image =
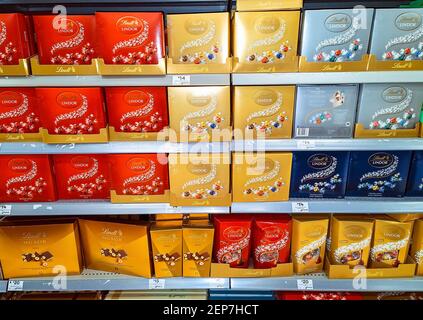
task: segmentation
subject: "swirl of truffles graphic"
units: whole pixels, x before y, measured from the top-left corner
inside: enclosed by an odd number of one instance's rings
[[[28,112],[29,106],[29,101],[28,96],[22,93],[18,93],[22,98],[22,103],[17,107],[15,109],[0,113],[0,120],[11,119],[11,122],[3,124],[0,124],[0,133],[20,133],[35,132],[40,119],[32,112],[26,115],[25,120],[17,121],[13,121],[13,119],[23,116]]]
[[[132,176],[124,180],[123,185],[124,189],[123,190],[123,194],[132,195],[149,195],[158,193],[163,185],[163,181],[160,177],[156,177],[152,179],[156,173],[156,164],[151,160],[149,160],[149,168],[146,172],[136,176]],[[138,184],[134,187],[133,184]],[[149,184],[145,182],[150,181]]]
[[[30,170],[26,173],[22,175],[8,179],[6,182],[6,194],[9,196],[18,196],[27,199],[31,199],[35,196],[40,194],[44,192],[47,183],[44,178],[40,177],[33,181],[36,177],[38,173],[38,167],[36,161],[30,160],[31,166]],[[20,184],[27,183],[27,184],[14,187],[11,186],[18,183]],[[32,181],[34,182],[28,185]]]
[[[102,174],[96,177],[95,182],[87,182],[76,184],[73,182],[77,181],[89,179],[93,177],[98,174],[99,164],[98,160],[94,158],[90,158],[93,162],[92,168],[85,172],[80,173],[70,176],[67,182],[68,187],[67,188],[68,192],[76,192],[83,195],[92,195],[96,192],[100,191],[104,188],[107,181]]]
[[[15,45],[11,42],[10,42],[5,45],[4,51],[0,51],[0,65],[10,64],[13,60],[14,56],[17,52],[17,49]],[[3,45],[7,37],[7,27],[4,21],[0,21],[0,29],[1,27],[0,36],[0,45]]]

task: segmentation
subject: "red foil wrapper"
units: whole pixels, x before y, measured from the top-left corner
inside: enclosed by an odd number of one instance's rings
[[[9,156],[0,156],[0,166],[2,170],[0,177],[0,202],[44,202],[56,200],[56,192],[52,174],[52,164],[49,155],[11,155]]]
[[[39,108],[43,127],[47,129],[50,134],[98,134],[101,128],[106,128],[106,122],[104,108],[104,100],[101,88],[85,88],[78,87],[74,88],[36,88],[37,97],[39,98]]]
[[[29,25],[24,15],[16,13],[10,14],[0,14],[0,65],[10,65],[19,64],[19,59],[28,58],[31,54],[31,47],[29,40],[31,39],[29,31]]]
[[[109,87],[105,89],[106,93],[107,109],[109,125],[114,127],[116,132],[135,132],[139,133],[146,132],[158,132],[168,125],[167,98],[165,87]]]
[[[169,190],[169,177],[167,159],[166,154],[115,154],[109,156],[112,179],[112,189],[115,190],[118,195],[157,195],[164,194],[165,190]]]
[[[277,292],[277,299],[280,300],[363,300],[363,295],[358,293],[338,292]]]
[[[106,64],[127,64],[131,65],[154,64],[158,64],[159,59],[164,57],[164,36],[163,17],[162,13],[154,12],[108,12],[96,12],[96,17],[99,57],[104,59]]]
[[[291,234],[291,219],[289,215],[264,215],[262,216],[255,216],[253,227],[253,247],[252,251],[254,266],[254,268],[270,268],[274,267],[279,263],[285,263],[289,262]]]
[[[253,216],[247,215],[234,215],[230,216],[226,215],[214,215],[215,236],[214,243],[214,249],[213,256],[216,263],[225,263],[230,264],[231,267],[244,268],[248,268],[249,262],[251,243],[251,233]]]
[[[2,88],[0,91],[0,133],[36,133],[39,131],[40,123],[40,119],[37,100],[35,90],[34,88]]]
[[[110,199],[110,190],[111,180],[109,172],[108,155],[86,154],[88,155],[55,155],[53,156],[58,196],[59,199]]]
[[[36,34],[39,60],[41,64],[50,64],[73,65],[91,64],[91,60],[96,57],[95,46],[94,42],[95,38],[95,15],[67,15],[62,17],[55,15],[41,15],[33,17],[35,33]]]

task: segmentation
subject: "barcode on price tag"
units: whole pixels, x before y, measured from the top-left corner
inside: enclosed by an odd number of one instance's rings
[[[306,149],[315,149],[316,146],[315,141],[311,140],[298,140],[297,143],[297,148],[301,150]]]
[[[6,216],[11,215],[12,206],[10,205],[0,205],[0,216]]]
[[[297,289],[300,290],[313,290],[313,280],[309,279],[298,279],[297,282]]]
[[[172,78],[172,84],[175,85],[190,85],[190,75],[174,75]]]
[[[18,280],[9,280],[8,283],[8,291],[23,291],[24,281]]]
[[[164,289],[165,287],[165,279],[149,279],[149,289]]]
[[[309,206],[308,202],[292,202],[292,213],[308,213],[309,211]]]

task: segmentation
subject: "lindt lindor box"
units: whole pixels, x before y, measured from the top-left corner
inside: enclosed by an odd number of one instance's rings
[[[370,197],[399,197],[404,196],[412,151],[353,151],[350,155],[350,160],[346,196]]]
[[[303,0],[236,0],[236,11],[268,11],[288,9],[299,9],[303,7]]]
[[[402,83],[400,84],[364,84],[362,85],[356,125],[355,137],[361,138],[376,137],[417,137],[419,133],[419,121],[423,99],[423,84],[415,83]]]
[[[342,63],[355,61],[360,62],[349,66],[355,70],[366,70],[367,66],[367,56],[369,41],[373,18],[374,9],[335,9],[333,10],[306,10],[304,16],[304,21],[302,35],[300,71],[345,71]],[[341,63],[333,66],[330,65],[338,62]]]
[[[232,180],[232,193],[234,202],[250,202],[273,201],[285,201],[289,199],[289,190],[292,159],[292,153],[270,153],[233,153]]]
[[[412,258],[416,261],[417,265],[417,270],[416,275],[420,276],[423,275],[423,223],[423,219],[422,221],[421,219],[414,222],[414,227],[412,239],[412,244],[410,250],[410,254]]]
[[[126,222],[98,220],[93,220],[79,219],[79,224],[85,263],[87,268],[150,278],[152,274],[151,268],[148,224],[137,222]]]
[[[233,30],[234,72],[294,72],[298,70],[298,58],[297,54],[298,36],[300,15],[300,11],[271,11],[267,12],[235,12],[233,23]]]
[[[230,86],[211,86],[209,87],[168,87],[168,98],[170,125],[169,140],[174,142],[203,141],[229,141],[232,139],[230,97]]]
[[[291,138],[292,133],[293,113],[295,98],[295,86],[235,86],[233,90],[233,110],[234,136],[235,140],[266,139]]]
[[[294,152],[293,159],[290,196],[293,198],[343,198],[345,194],[345,190],[347,181],[349,156],[349,152],[311,152],[306,151],[302,152]]]
[[[319,86],[298,86],[297,91],[296,112],[295,116],[294,137],[297,138],[351,138],[353,133],[358,95],[358,85],[321,85]]]
[[[229,49],[229,13],[224,12],[221,13],[172,14],[167,16],[167,33],[169,56],[167,66],[169,73],[189,72],[197,70],[197,72],[231,72],[231,64],[228,60],[230,56]]]
[[[399,70],[422,69],[423,51],[423,8],[406,8],[402,9],[397,8],[393,9],[377,9],[375,15],[371,44],[370,53],[372,55],[369,67],[370,70],[388,70],[392,69]]]
[[[405,195],[407,196],[418,197],[423,196],[423,151],[414,151],[413,156],[411,162],[410,172],[408,178],[407,186]]]

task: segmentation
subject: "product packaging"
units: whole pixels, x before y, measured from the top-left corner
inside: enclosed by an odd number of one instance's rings
[[[411,165],[407,183],[406,196],[419,197],[423,196],[423,151],[414,151],[413,156],[411,161]]]
[[[417,268],[416,275],[421,276],[423,275],[423,220],[418,220],[414,222],[414,229],[412,239],[412,243],[410,251],[410,254],[417,264]]]
[[[299,9],[303,7],[303,0],[246,0],[236,0],[236,11],[271,11],[285,9]]]

